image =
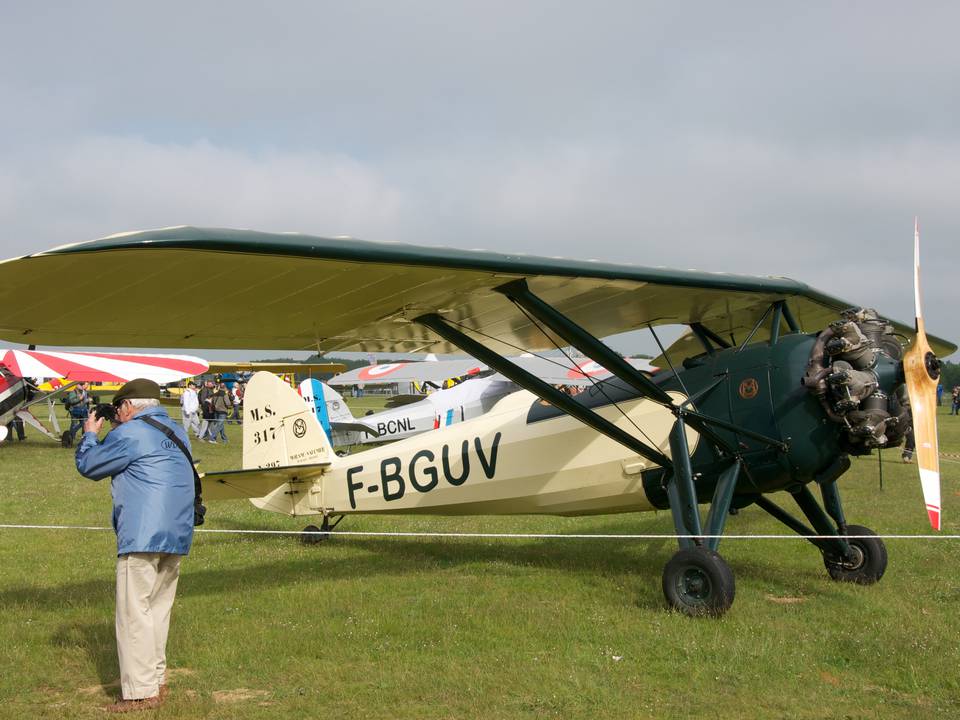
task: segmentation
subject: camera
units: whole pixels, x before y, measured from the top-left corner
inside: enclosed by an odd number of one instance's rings
[[[117,416],[117,409],[112,404],[100,403],[95,406],[94,413],[96,418],[106,420],[112,423],[116,423],[118,419]]]

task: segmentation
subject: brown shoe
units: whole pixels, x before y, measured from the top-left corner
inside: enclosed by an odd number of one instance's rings
[[[143,699],[122,699],[110,705],[105,706],[104,711],[112,713],[122,713],[133,712],[156,709],[162,704],[162,699],[160,695]]]

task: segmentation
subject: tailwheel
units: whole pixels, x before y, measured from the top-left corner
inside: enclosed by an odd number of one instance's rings
[[[64,448],[71,448],[73,444],[73,438],[72,434],[68,431],[64,431],[60,437],[61,446]]]
[[[302,543],[307,545],[318,544],[329,538],[328,527],[323,528],[311,524],[304,528],[300,537]]]
[[[662,584],[665,597],[672,608],[687,615],[694,616],[721,616],[732,606],[735,595],[735,583],[732,570],[718,553],[703,547],[695,547],[681,550],[674,555],[664,568]]]
[[[302,543],[310,545],[314,544],[318,544],[330,538],[330,531],[336,528],[345,516],[341,515],[331,524],[329,516],[324,516],[320,527],[313,525],[309,525],[304,528],[300,537]]]
[[[869,536],[860,538],[851,538],[847,540],[852,552],[852,557],[846,560],[829,553],[824,553],[824,564],[833,580],[868,585],[878,582],[882,577],[886,569],[888,560],[885,545],[870,528],[854,525],[848,525],[846,535],[857,536]]]

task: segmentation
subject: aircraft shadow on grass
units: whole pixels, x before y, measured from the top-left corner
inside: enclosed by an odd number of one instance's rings
[[[664,605],[656,583],[645,580],[663,561],[662,555],[672,547],[672,538],[646,540],[517,540],[447,539],[367,538],[351,541],[349,558],[341,555],[344,545],[334,538],[306,551],[308,556],[230,569],[197,569],[191,558],[185,561],[177,598],[181,599],[234,594],[277,585],[374,577],[384,574],[415,574],[430,569],[447,569],[467,565],[483,565],[484,574],[516,574],[512,568],[534,567],[592,576],[597,583],[608,583],[623,575],[634,579],[624,601],[642,608],[659,610]],[[61,610],[65,603],[72,605],[112,604],[114,592],[113,577],[106,574],[101,578],[49,587],[23,586],[0,591],[0,611],[15,605],[25,605],[51,611]],[[737,561],[744,578],[764,583],[772,592],[830,594],[840,592],[822,581],[828,578],[812,552],[810,566],[801,568],[764,564],[744,557]],[[594,534],[621,534],[643,531],[616,521],[590,529]],[[227,542],[290,543],[290,536],[231,536]],[[70,638],[86,626],[69,626],[57,637]],[[99,624],[88,630],[91,641],[99,638]],[[202,557],[202,548],[195,548],[193,557]],[[753,524],[753,518],[743,517],[744,523]],[[103,626],[112,633],[112,621]]]

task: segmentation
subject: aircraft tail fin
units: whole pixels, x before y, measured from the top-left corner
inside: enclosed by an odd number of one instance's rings
[[[314,412],[318,421],[329,439],[332,439],[332,426],[340,424],[352,424],[356,420],[343,397],[333,388],[317,379],[312,378],[303,381],[299,387],[299,392],[303,400]]]
[[[335,456],[328,437],[312,409],[306,405],[297,391],[271,373],[257,371],[247,384],[244,399],[243,450],[243,469],[284,467],[313,464],[330,464]]]

